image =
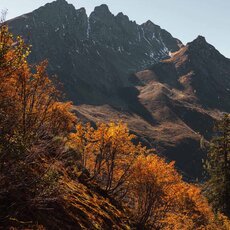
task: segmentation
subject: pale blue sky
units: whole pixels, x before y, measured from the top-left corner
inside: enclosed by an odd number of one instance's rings
[[[125,14],[127,14],[131,20],[135,20],[139,23],[143,23],[149,19],[167,30],[174,36],[186,43],[194,39],[199,35],[202,35],[206,37],[207,41],[214,45],[221,53],[230,58],[230,0],[67,0],[68,2],[73,4],[76,8],[85,7],[88,14],[94,9],[94,7],[103,3],[108,5],[112,13],[116,14],[121,11]],[[8,18],[12,18],[31,11],[48,2],[52,2],[52,0],[0,0],[0,9],[8,9]]]

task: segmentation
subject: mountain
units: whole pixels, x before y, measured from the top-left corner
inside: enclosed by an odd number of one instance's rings
[[[230,70],[230,60],[221,55],[213,46],[207,43],[204,37],[200,36],[192,42],[189,43],[179,51],[174,54],[170,59],[161,62],[152,69],[157,73],[159,81],[163,83],[166,83],[180,90],[182,90],[194,98],[196,102],[200,104],[205,108],[217,109],[230,112],[230,76],[229,78]],[[171,83],[168,78],[169,74],[171,74],[170,79]],[[173,80],[176,80],[174,85]]]
[[[200,146],[201,140],[210,140],[212,133],[215,121],[220,118],[223,111],[230,112],[230,60],[221,55],[214,47],[206,42],[205,38],[200,36],[196,39],[179,50],[179,51],[172,53],[170,58],[162,60],[144,71],[140,71],[133,75],[135,85],[132,87],[126,87],[120,93],[129,108],[118,109],[107,105],[102,106],[80,105],[76,108],[80,117],[84,118],[91,121],[108,121],[112,117],[117,120],[121,119],[129,124],[135,134],[139,136],[141,141],[150,147],[156,148],[158,153],[162,154],[169,160],[175,160],[179,171],[180,169],[185,177],[190,179],[201,178],[202,172],[202,160],[205,156],[205,152]]]
[[[117,96],[117,92],[119,88],[130,85],[128,80],[129,74],[141,69],[168,56],[170,52],[176,51],[182,45],[180,41],[174,38],[166,31],[149,21],[141,25],[129,20],[129,18],[121,13],[115,16],[110,11],[106,5],[97,6],[88,18],[84,8],[76,10],[73,5],[69,4],[64,0],[58,0],[44,6],[33,12],[9,21],[9,25],[13,33],[22,35],[28,43],[32,45],[32,50],[31,63],[38,62],[44,59],[49,59],[49,70],[51,74],[56,74],[64,84],[65,90],[68,97],[76,103],[80,103],[101,104],[106,103],[121,104],[120,100]]]
[[[178,170],[182,171],[185,177],[189,179],[201,178],[202,160],[205,156],[205,151],[200,148],[200,140],[208,141],[211,137],[215,121],[220,118],[222,112],[230,112],[230,61],[221,54],[201,36],[184,46],[178,39],[172,37],[172,35],[150,21],[140,25],[132,21],[126,16],[121,13],[115,16],[111,13],[106,5],[97,6],[88,18],[84,7],[77,10],[64,0],[58,0],[42,7],[30,13],[8,21],[9,26],[12,32],[23,36],[28,43],[32,44],[32,54],[30,58],[31,63],[38,62],[47,58],[49,62],[49,73],[57,75],[62,83],[67,98],[73,100],[79,118],[94,123],[100,121],[121,120],[127,123],[132,132],[136,134],[143,143],[149,147],[156,148],[158,153],[166,157],[170,161],[175,159]]]

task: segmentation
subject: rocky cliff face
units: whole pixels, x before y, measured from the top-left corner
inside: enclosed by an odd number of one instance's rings
[[[223,111],[230,112],[230,59],[226,58],[222,55],[211,45],[207,43],[204,37],[198,36],[194,41],[189,43],[179,51],[172,55],[170,59],[161,62],[157,65],[153,66],[152,70],[153,70],[159,74],[159,81],[167,83],[185,92],[197,100],[195,101],[206,108],[219,109]],[[168,79],[169,74],[173,75]]]
[[[108,103],[119,104],[121,100],[117,96],[117,92],[121,87],[129,85],[128,77],[130,73],[140,70],[168,56],[170,52],[176,51],[182,45],[180,41],[174,38],[166,31],[149,21],[140,26],[121,13],[115,16],[109,11],[108,6],[104,5],[95,8],[95,9],[88,18],[84,8],[76,10],[73,6],[69,4],[64,0],[58,0],[38,9],[33,12],[9,21],[10,28],[14,33],[22,35],[32,46],[32,51],[31,62],[37,62],[45,59],[49,59],[49,70],[51,74],[56,74],[64,84],[64,87],[68,97],[76,103],[84,103],[99,104]]]
[[[58,0],[38,9],[33,12],[14,19],[8,22],[13,33],[22,35],[32,46],[31,62],[38,62],[44,59],[49,59],[49,73],[57,75],[63,84],[67,98],[73,100],[76,106],[76,112],[81,119],[93,122],[115,120],[122,120],[127,123],[132,132],[136,134],[143,143],[150,147],[156,148],[159,154],[165,155],[168,160],[176,160],[178,169],[182,171],[187,178],[194,179],[201,176],[201,160],[206,153],[200,147],[200,139],[209,140],[215,120],[219,118],[222,112],[230,112],[230,60],[223,56],[201,36],[185,46],[177,39],[173,38],[169,33],[150,21],[140,25],[132,21],[126,16],[121,13],[115,16],[111,13],[106,5],[97,6],[88,18],[84,9],[76,9],[64,0]]]

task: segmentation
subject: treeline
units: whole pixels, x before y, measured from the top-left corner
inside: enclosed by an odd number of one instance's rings
[[[6,229],[16,226],[35,226],[39,229],[46,229],[46,222],[48,217],[42,214],[51,208],[55,210],[52,214],[61,217],[57,214],[59,205],[66,205],[77,187],[76,183],[81,184],[89,188],[98,188],[105,197],[112,200],[119,206],[123,207],[123,211],[129,219],[129,227],[136,229],[192,229],[230,229],[230,223],[226,215],[229,215],[229,117],[225,117],[223,128],[228,127],[224,134],[219,132],[220,137],[214,140],[211,146],[206,166],[209,177],[205,190],[214,210],[202,193],[202,187],[184,182],[172,163],[167,163],[154,152],[139,144],[134,144],[135,136],[129,133],[128,127],[121,122],[100,123],[95,126],[81,123],[72,111],[72,102],[62,102],[62,96],[54,82],[49,77],[46,72],[47,63],[46,61],[34,66],[28,64],[27,59],[30,52],[29,48],[20,37],[14,38],[5,24],[1,24],[0,29],[0,224]],[[70,211],[63,219],[76,220],[76,226],[81,227],[77,222],[80,217],[74,218]],[[63,184],[68,184],[68,197]],[[81,216],[80,212],[74,214]]]

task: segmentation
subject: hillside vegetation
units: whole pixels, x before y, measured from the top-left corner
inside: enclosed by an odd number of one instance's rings
[[[127,125],[119,121],[112,121],[108,123],[99,123],[94,126],[90,124],[83,124],[72,111],[72,102],[62,102],[60,87],[46,73],[47,61],[31,67],[26,60],[30,52],[29,48],[20,37],[14,38],[3,23],[0,27],[0,226],[4,229],[163,229],[168,230],[175,229],[229,229],[229,219],[220,213],[214,213],[206,198],[201,194],[201,188],[197,185],[186,183],[174,167],[174,162],[167,162],[155,154],[154,150],[150,150],[138,143],[135,136],[129,132]]]

